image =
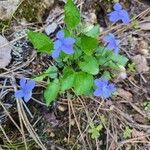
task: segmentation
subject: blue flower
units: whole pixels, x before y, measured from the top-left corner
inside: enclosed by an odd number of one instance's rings
[[[111,33],[108,34],[108,35],[103,38],[103,39],[105,43],[106,45],[107,43],[107,48],[111,50],[114,50],[115,54],[118,54],[119,52],[119,43],[120,41],[115,39],[115,36]]]
[[[116,3],[113,7],[114,11],[112,11],[112,12],[108,14],[109,18],[109,20],[113,22],[114,23],[120,20],[123,20],[121,21],[125,24],[128,24],[130,21],[130,19],[127,11],[121,8],[123,7],[118,3]]]
[[[35,81],[34,80],[30,80],[28,81],[24,78],[20,80],[20,85],[21,87],[19,91],[18,89],[15,93],[15,97],[18,98],[24,98],[24,101],[27,102],[31,99],[32,93],[32,91],[35,86]]]
[[[109,83],[109,81],[105,79],[97,79],[93,82],[95,82],[96,90],[94,92],[94,96],[100,96],[104,98],[107,98],[111,96],[113,92],[117,91],[116,90],[115,86],[113,85],[115,84]]]
[[[54,43],[54,49],[52,53],[52,57],[55,59],[59,57],[60,52],[62,51],[67,54],[72,54],[74,53],[73,44],[75,43],[75,39],[71,37],[66,37],[65,38],[64,33],[63,31],[59,31],[56,36],[57,38],[57,39]]]

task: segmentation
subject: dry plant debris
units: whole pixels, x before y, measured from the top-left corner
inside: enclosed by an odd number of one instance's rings
[[[41,55],[37,54],[26,38],[25,31],[20,34],[19,30],[23,31],[24,29],[31,28],[37,30],[43,30],[55,23],[54,28],[46,30],[47,34],[51,37],[54,37],[56,31],[63,26],[62,5],[65,5],[62,1],[51,9],[45,25],[38,23],[28,23],[26,22],[20,25],[20,23],[14,23],[10,29],[3,32],[13,47],[12,50],[12,54],[7,40],[3,36],[1,39],[5,41],[4,46],[0,42],[0,51],[5,49],[9,52],[3,54],[8,56],[7,63],[2,62],[3,69],[0,70],[0,126],[0,149],[20,148],[28,150],[35,149],[41,149],[45,150],[50,149],[70,150],[83,149],[91,150],[96,149],[109,150],[120,150],[124,149],[149,150],[150,145],[150,114],[150,74],[148,69],[150,65],[149,56],[150,35],[147,16],[149,16],[150,11],[149,6],[138,1],[126,2],[127,6],[130,6],[130,15],[136,14],[136,20],[131,26],[127,27],[118,24],[110,26],[106,16],[107,12],[106,8],[111,5],[105,1],[103,2],[104,6],[98,1],[91,1],[78,0],[77,3],[81,11],[84,10],[84,21],[88,20],[89,24],[98,22],[103,29],[102,34],[106,34],[113,30],[122,42],[121,48],[125,50],[121,52],[130,59],[131,63],[135,62],[135,67],[138,71],[129,72],[127,67],[120,73],[125,73],[117,80],[118,96],[114,95],[111,100],[105,101],[99,98],[82,96],[76,96],[72,93],[67,96],[62,94],[54,104],[50,107],[46,107],[42,96],[46,81],[40,82],[36,85],[36,89],[33,93],[33,100],[26,104],[18,99],[17,102],[14,97],[14,91],[16,91],[18,87],[18,81],[24,76],[30,78],[34,75],[39,74],[53,64],[48,55]],[[90,133],[88,132],[92,125],[92,132],[100,136],[93,140]],[[90,7],[91,15],[88,15],[89,9],[85,9]],[[139,27],[136,26],[136,21],[139,21]],[[94,3],[94,8],[89,4]],[[105,16],[105,18],[99,17],[101,15]],[[6,61],[5,57],[0,57]],[[121,4],[125,4],[123,0]],[[99,126],[102,128],[97,129]]]

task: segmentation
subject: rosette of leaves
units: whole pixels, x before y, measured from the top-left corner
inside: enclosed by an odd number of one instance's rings
[[[80,12],[79,10],[72,0],[68,0],[65,5],[64,12],[65,17],[64,20],[66,26],[63,30],[66,37],[69,36],[73,37],[75,40],[74,49],[74,53],[70,55],[63,52],[61,52],[59,58],[54,61],[55,66],[52,66],[45,71],[40,75],[35,78],[37,81],[46,80],[47,82],[47,87],[44,92],[44,97],[47,105],[50,105],[58,96],[58,95],[68,90],[72,90],[77,95],[92,95],[95,87],[94,83],[94,79],[102,77],[107,79],[111,79],[111,69],[120,69],[120,66],[125,66],[128,60],[127,58],[121,55],[116,55],[113,51],[106,49],[103,45],[99,40],[100,33],[100,29],[99,25],[92,25],[88,27],[83,28],[80,16]],[[53,40],[51,39],[43,33],[39,33],[31,31],[28,31],[28,37],[31,42],[36,50],[41,53],[46,53],[51,56],[52,52],[54,48]],[[82,27],[80,33],[78,30],[78,26]],[[57,71],[57,76],[56,74]]]

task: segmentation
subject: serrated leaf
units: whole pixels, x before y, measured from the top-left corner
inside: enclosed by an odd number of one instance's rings
[[[74,69],[72,69],[68,67],[69,68],[65,68],[63,72],[63,77],[61,79],[61,91],[64,91],[73,87],[74,80],[75,74],[73,70]]]
[[[47,106],[49,106],[56,98],[59,92],[60,86],[59,80],[57,79],[53,80],[55,81],[49,83],[45,91],[44,92],[44,97],[46,101]]]
[[[128,61],[128,58],[124,56],[117,54],[119,55],[114,54],[111,56],[111,60],[119,64],[120,65],[125,66]]]
[[[28,31],[27,34],[28,38],[32,43],[35,49],[37,49],[38,52],[46,53],[50,54],[53,48],[53,43],[51,39],[49,37],[42,33],[38,32]]]
[[[64,10],[65,16],[64,21],[65,19],[65,25],[66,23],[67,27],[72,29],[76,27],[80,22],[80,11],[79,10],[72,0],[67,0],[67,4],[66,2]]]
[[[97,61],[95,57],[91,56],[84,56],[84,61],[80,62],[79,61],[79,66],[81,70],[90,74],[91,74],[95,75],[99,73],[99,66]]]
[[[97,46],[98,44],[98,40],[94,38],[87,36],[83,34],[81,36],[81,47],[85,54],[90,55],[92,55],[94,51],[94,50]]]
[[[74,85],[73,86],[76,94],[79,95],[85,95],[89,93],[93,87],[94,81],[93,76],[84,72],[76,72],[74,81]]]

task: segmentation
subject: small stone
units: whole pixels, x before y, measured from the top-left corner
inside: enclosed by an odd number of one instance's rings
[[[0,20],[3,20],[10,19],[14,13],[18,6],[21,1],[22,0],[3,0],[1,1],[0,2]]]
[[[61,112],[63,112],[67,110],[67,107],[63,106],[64,105],[59,105],[58,108]]]
[[[50,134],[50,137],[55,137],[55,135],[52,131]]]
[[[147,61],[145,57],[141,55],[137,55],[133,57],[132,58],[133,64],[134,62],[136,66],[136,70],[139,72],[137,73],[143,73],[149,71],[149,69]]]
[[[4,68],[10,63],[11,59],[11,46],[10,46],[8,41],[7,40],[7,39],[0,35],[0,68]],[[2,46],[5,45],[7,46]]]
[[[70,124],[72,126],[76,125],[75,124],[75,120],[71,119]]]
[[[48,26],[45,27],[45,31],[47,35],[49,35],[54,32],[57,28],[57,25],[54,21],[53,23],[48,25]]]

